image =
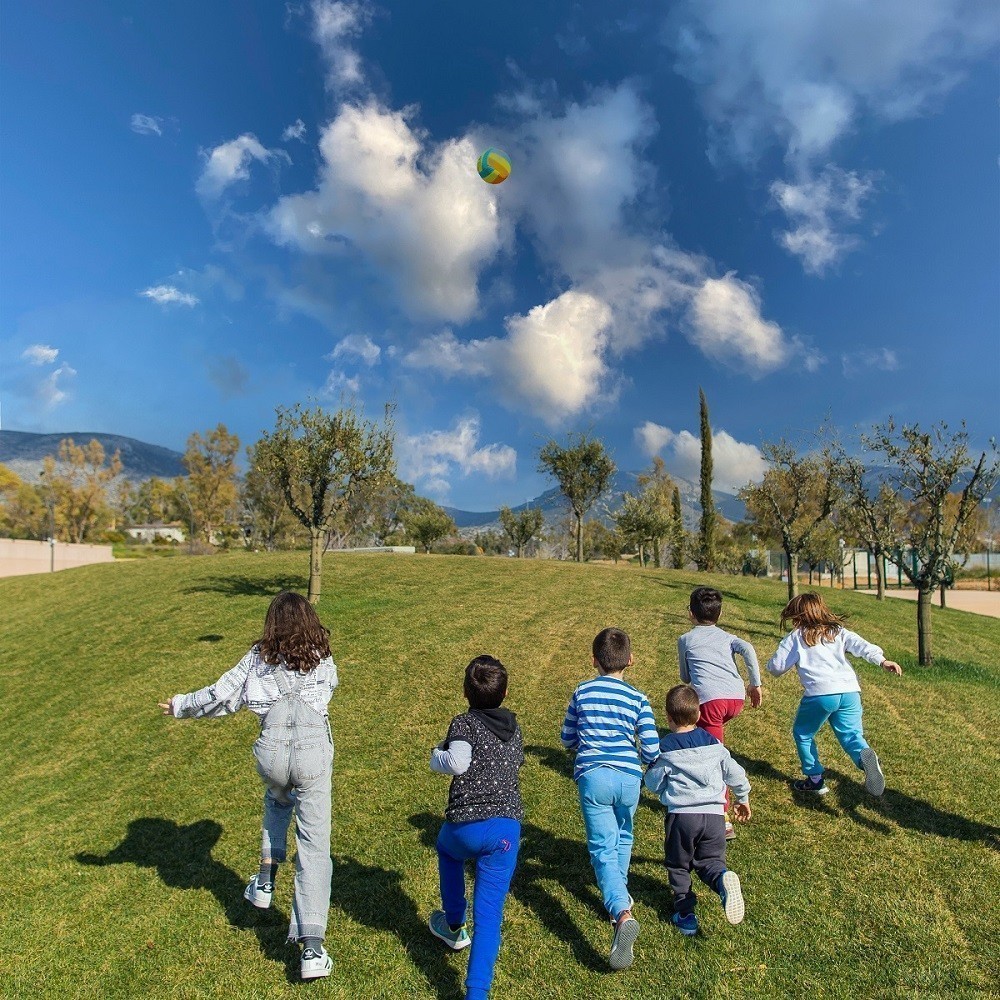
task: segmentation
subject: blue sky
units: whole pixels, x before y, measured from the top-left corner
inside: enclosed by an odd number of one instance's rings
[[[353,402],[374,418],[395,400],[400,474],[436,500],[475,510],[523,502],[551,484],[536,471],[538,446],[575,430],[602,436],[622,468],[640,470],[658,453],[679,476],[697,476],[698,386],[707,392],[715,435],[716,486],[727,490],[761,474],[760,442],[809,434],[828,415],[846,435],[884,420],[966,423],[976,446],[997,432],[1000,373],[1000,202],[997,99],[1000,11],[994,3],[936,0],[581,3],[405,4],[339,2],[173,4],[51,2],[8,7],[0,43],[0,405],[6,430],[116,432],[182,450],[188,435],[224,423],[248,445],[273,426],[275,405]],[[514,170],[502,186],[485,185],[474,172],[477,153],[491,144],[508,150]]]

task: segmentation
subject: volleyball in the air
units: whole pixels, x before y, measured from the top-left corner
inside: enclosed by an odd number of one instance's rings
[[[477,162],[477,169],[481,178],[489,184],[500,184],[510,175],[511,165],[509,157],[502,149],[491,147],[482,153]]]

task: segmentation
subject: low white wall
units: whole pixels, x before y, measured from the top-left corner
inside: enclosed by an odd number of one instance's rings
[[[54,564],[54,570],[60,570],[98,563],[113,562],[112,545],[81,544],[56,542],[53,548],[48,541],[0,539],[0,577],[49,572]]]

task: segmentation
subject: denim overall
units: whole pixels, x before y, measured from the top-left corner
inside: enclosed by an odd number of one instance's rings
[[[308,936],[324,938],[330,900],[332,869],[330,850],[333,741],[327,720],[300,697],[299,692],[308,674],[289,671],[280,666],[273,672],[281,695],[263,719],[261,733],[252,746],[257,769],[265,785],[261,857],[278,863],[286,860],[287,834],[293,811],[296,819],[296,868],[293,905],[288,937],[292,942]]]

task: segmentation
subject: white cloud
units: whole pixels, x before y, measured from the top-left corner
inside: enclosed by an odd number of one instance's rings
[[[63,382],[76,376],[77,371],[67,364],[63,364],[44,379],[37,388],[37,397],[45,408],[50,409],[54,408],[69,398],[69,393],[62,386]]]
[[[228,186],[239,180],[249,179],[249,166],[252,161],[267,162],[279,159],[290,162],[288,155],[283,150],[270,150],[264,147],[254,135],[248,133],[220,145],[203,154],[205,158],[204,170],[196,183],[196,189],[199,195],[208,199],[218,198]]]
[[[293,140],[305,141],[306,127],[304,123],[301,119],[297,119],[294,123],[288,126],[283,130],[281,139],[284,143]]]
[[[198,304],[200,300],[195,295],[184,292],[171,285],[156,285],[143,290],[137,294],[148,298],[160,305],[177,304],[192,307]]]
[[[457,420],[451,430],[445,431],[438,430],[404,437],[399,441],[400,463],[404,478],[412,480],[438,495],[446,494],[450,486],[449,477],[456,472],[465,477],[476,474],[492,478],[512,477],[516,469],[516,450],[507,445],[494,443],[479,448],[480,418],[476,413]]]
[[[59,349],[46,345],[36,344],[28,347],[22,352],[21,357],[33,365],[38,366],[54,363],[59,353]]]
[[[761,482],[768,465],[756,445],[738,441],[724,430],[712,432],[713,487],[721,491],[734,493],[749,482]],[[667,468],[686,480],[696,481],[700,478],[701,456],[701,443],[699,437],[686,430],[675,432],[667,427],[648,421],[635,430],[635,437],[643,451],[650,457],[663,453]]]
[[[282,198],[269,214],[269,228],[276,242],[312,253],[357,251],[394,285],[403,309],[412,316],[455,321],[469,320],[479,305],[478,274],[509,239],[499,219],[495,192],[489,191],[470,167],[476,161],[476,147],[468,137],[435,144],[410,124],[411,111],[392,111],[371,101],[362,106],[343,105],[334,120],[321,131],[320,148],[323,164],[316,191]]]
[[[792,348],[778,324],[764,319],[760,311],[760,296],[754,287],[729,273],[722,278],[707,278],[696,292],[689,315],[689,337],[706,356],[729,366],[743,369],[753,376],[760,376],[778,368],[787,362],[792,353]]]
[[[326,81],[328,89],[339,92],[365,83],[360,56],[351,43],[371,20],[372,9],[369,3],[344,0],[313,0],[311,7],[313,22],[313,36],[320,49],[327,68]]]
[[[353,355],[361,359],[366,365],[371,366],[377,363],[381,354],[381,348],[366,335],[352,334],[338,342],[329,356],[331,360],[347,355]]]
[[[891,372],[899,370],[899,361],[896,352],[886,347],[881,347],[857,352],[850,354],[845,353],[841,355],[842,370],[845,377],[849,377],[857,373],[859,369],[865,369]]]
[[[841,231],[861,218],[861,203],[872,194],[875,183],[872,173],[864,175],[829,166],[818,177],[806,179],[797,185],[778,180],[771,185],[771,194],[794,227],[781,233],[779,240],[788,251],[802,259],[805,271],[820,275],[860,243],[857,237]]]
[[[328,375],[321,394],[327,397],[339,397],[345,394],[355,396],[360,392],[361,382],[358,376],[349,377],[344,373],[338,370],[332,370]]]
[[[158,117],[150,116],[144,114],[136,113],[131,116],[130,123],[130,127],[132,131],[138,134],[147,135],[153,134],[158,136],[162,136],[162,129],[163,119]]]

